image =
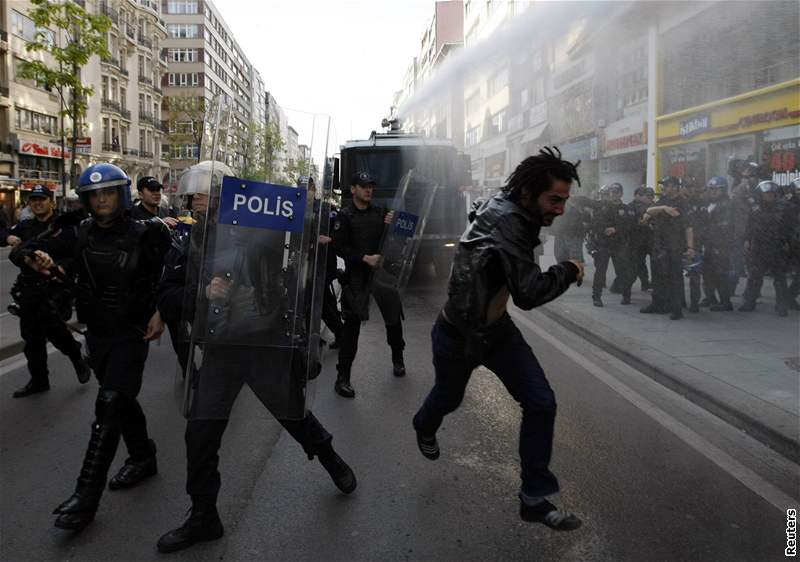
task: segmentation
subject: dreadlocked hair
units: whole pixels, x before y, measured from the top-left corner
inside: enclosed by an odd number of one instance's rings
[[[556,146],[543,148],[538,155],[531,156],[522,161],[508,178],[506,185],[501,189],[513,200],[518,200],[525,189],[535,198],[551,187],[553,180],[557,179],[567,182],[576,181],[579,186],[581,185],[579,176],[577,171],[580,161],[573,163],[563,159],[560,151]]]

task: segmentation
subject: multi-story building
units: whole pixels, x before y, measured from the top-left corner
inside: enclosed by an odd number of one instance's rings
[[[89,97],[86,116],[80,127],[81,136],[76,156],[78,172],[94,162],[107,161],[116,163],[130,175],[133,181],[144,175],[162,177],[168,172],[168,162],[162,158],[160,147],[165,128],[160,116],[161,98],[161,77],[166,69],[166,61],[159,56],[161,42],[166,36],[166,29],[160,17],[159,4],[151,0],[129,0],[103,1],[87,0],[80,3],[89,13],[107,15],[113,23],[107,35],[109,57],[102,59],[94,56],[80,71],[82,81],[94,87],[94,94]],[[23,193],[38,183],[61,192],[61,159],[60,132],[72,133],[72,123],[67,119],[62,123],[60,118],[61,100],[55,91],[18,75],[20,63],[34,56],[45,57],[45,62],[54,65],[47,55],[33,55],[26,50],[27,43],[35,39],[37,29],[27,14],[31,5],[28,1],[4,2],[4,20],[10,22],[0,75],[7,77],[8,91],[0,90],[9,99],[8,108],[0,111],[5,116],[10,108],[12,119],[0,117],[0,132],[7,128],[2,137],[12,142],[0,145],[0,175],[9,179],[0,180],[4,201],[19,201]],[[66,41],[56,30],[51,30],[54,42]],[[72,158],[67,141],[67,171]]]
[[[464,21],[464,0],[435,1],[433,15],[420,41],[420,49],[418,54],[412,61],[404,77],[403,88],[397,92],[393,100],[392,115],[397,114],[402,118],[404,130],[417,132],[433,138],[451,139],[457,146],[463,146],[464,126],[462,85],[456,80],[424,93],[425,100],[414,99],[414,94],[421,92],[439,66],[456,50],[463,45]],[[403,107],[407,102],[411,102],[410,106]]]
[[[192,112],[181,111],[182,116],[171,115],[170,122],[176,130],[172,131],[170,151],[173,178],[177,178],[184,169],[197,162],[200,155],[201,133],[195,130],[203,119],[205,106],[217,95],[226,96],[232,109],[228,133],[245,139],[250,123],[266,124],[269,120],[269,111],[279,115],[280,109],[265,89],[263,79],[247,58],[215,5],[209,0],[167,0],[165,16],[168,33],[164,46],[169,68],[164,84],[167,112],[173,98],[184,98],[173,102],[174,106],[186,107],[188,98],[196,100]],[[240,143],[229,139],[228,148],[221,156],[235,170],[243,166],[246,155]]]

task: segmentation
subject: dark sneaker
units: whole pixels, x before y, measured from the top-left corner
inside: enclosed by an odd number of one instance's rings
[[[78,381],[82,384],[87,383],[91,377],[92,372],[88,360],[88,356],[84,355],[82,350],[79,355],[71,360],[77,376]]]
[[[547,500],[541,502],[533,506],[526,505],[520,498],[520,518],[527,522],[534,522],[543,524],[554,530],[561,531],[570,531],[578,529],[582,524],[581,520],[576,516],[572,514],[558,509]]]
[[[337,378],[334,388],[335,392],[341,396],[347,398],[354,398],[355,392],[349,381],[349,375],[346,378],[340,375]]]
[[[728,302],[729,303],[724,303],[712,304],[709,308],[709,310],[714,312],[727,311],[733,311],[734,309],[732,303]]]
[[[423,456],[430,460],[435,460],[439,458],[440,454],[440,449],[435,434],[432,438],[424,436],[417,430],[416,435],[418,447]]]
[[[592,301],[594,306],[597,307],[603,307],[604,305],[600,297],[592,297]]]
[[[215,506],[193,506],[189,517],[182,526],[167,533],[158,540],[157,548],[160,553],[169,553],[178,551],[188,548],[196,543],[216,540],[224,536],[224,528],[219,517]]]
[[[623,305],[630,305],[631,303],[631,301],[630,296],[624,296],[621,300],[620,304]]]
[[[640,309],[640,313],[649,314],[660,314],[664,312],[659,308],[653,304],[650,304]]]
[[[49,384],[45,384],[43,385],[32,382],[34,381],[29,381],[25,386],[18,390],[13,393],[13,398],[20,398],[39,393],[45,392],[50,390]]]

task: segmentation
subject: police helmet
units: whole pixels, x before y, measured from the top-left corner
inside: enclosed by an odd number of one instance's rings
[[[671,185],[676,186],[674,187],[681,188],[681,181],[679,177],[673,176],[664,176],[659,182],[662,186]]]
[[[87,209],[91,209],[88,199],[91,192],[110,187],[116,187],[120,195],[121,210],[131,208],[132,202],[130,187],[131,181],[127,174],[120,168],[114,164],[106,163],[99,163],[88,167],[81,175],[79,179],[76,191],[81,201]]]
[[[780,186],[776,182],[769,180],[763,181],[758,184],[755,189],[756,193],[760,194],[773,193],[780,194],[781,190]]]
[[[800,190],[800,178],[797,178],[788,184],[785,188],[785,194],[789,194],[793,196],[797,195]]]
[[[609,193],[621,193],[625,190],[623,190],[623,186],[620,183],[616,182],[612,182],[614,183],[608,184],[605,187]]]
[[[655,196],[655,192],[653,188],[645,185],[642,185],[636,189],[634,193],[635,196],[647,196],[652,198]]]
[[[182,197],[198,194],[202,194],[209,195],[213,183],[215,187],[221,185],[224,176],[233,176],[234,174],[230,167],[218,161],[206,160],[192,166],[185,171],[180,177],[177,191],[177,195]]]
[[[709,189],[720,189],[727,192],[728,188],[728,183],[726,178],[722,176],[714,176],[707,181],[706,188]]]

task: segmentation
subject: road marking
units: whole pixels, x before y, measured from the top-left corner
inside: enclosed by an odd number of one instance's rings
[[[584,369],[687,444],[779,510],[783,513],[789,507],[798,505],[798,500],[788,495],[684,424],[679,421],[619,380],[613,375],[574,350],[538,326],[531,320],[515,310],[510,310],[511,314],[539,337],[547,342]]]

